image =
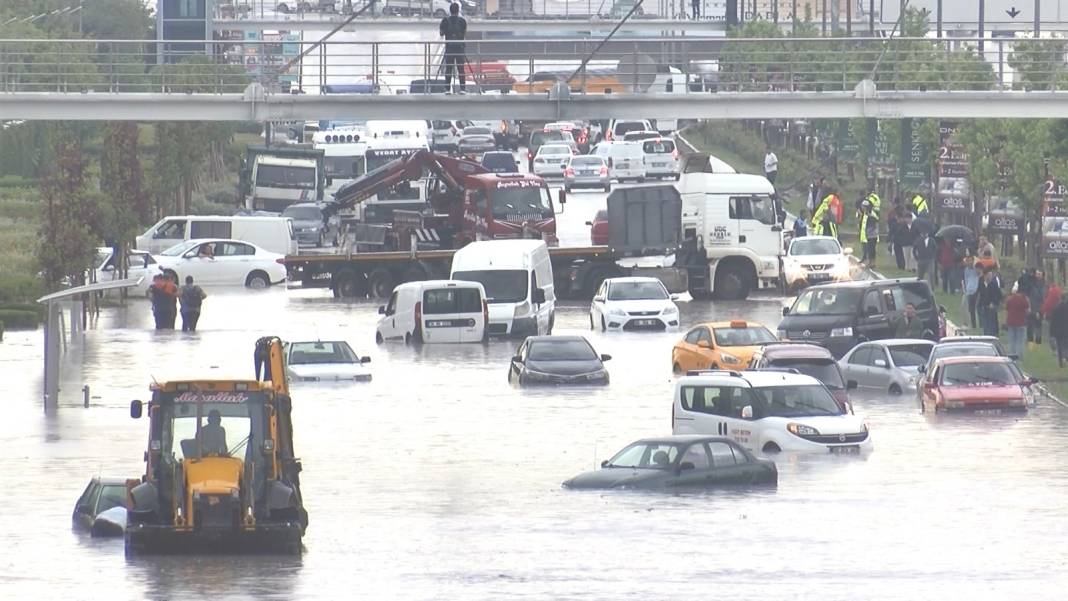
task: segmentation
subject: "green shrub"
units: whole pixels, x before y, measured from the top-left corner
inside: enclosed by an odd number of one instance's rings
[[[43,281],[38,277],[34,275],[18,273],[11,273],[7,274],[0,274],[0,303],[29,303],[44,295],[45,291]]]
[[[35,329],[40,322],[39,314],[34,312],[14,309],[0,309],[0,321],[3,325],[3,328],[8,330],[17,329]]]

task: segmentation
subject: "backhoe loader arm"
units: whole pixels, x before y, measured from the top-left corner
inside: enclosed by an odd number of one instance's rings
[[[288,396],[289,392],[288,383],[288,378],[286,370],[283,342],[279,337],[269,336],[258,339],[255,345],[254,355],[256,379],[260,381],[271,381],[273,390],[277,393]]]

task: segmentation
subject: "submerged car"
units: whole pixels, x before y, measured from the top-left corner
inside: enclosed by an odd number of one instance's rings
[[[370,357],[357,356],[346,341],[301,341],[287,343],[287,368],[290,378],[295,382],[326,382],[369,381],[373,378],[365,365],[371,361]]]
[[[848,394],[848,388],[839,365],[828,349],[817,345],[801,343],[772,343],[759,348],[753,356],[747,368],[753,370],[794,370],[801,374],[812,376],[824,384],[843,408],[851,411],[851,405]]]
[[[606,279],[596,293],[591,303],[590,312],[590,329],[599,327],[601,331],[614,330],[663,330],[677,327],[679,323],[679,310],[670,293],[659,279],[652,277],[621,277]]]
[[[580,336],[531,336],[524,341],[511,361],[508,377],[509,381],[523,386],[549,384],[582,384],[605,385],[609,384],[609,375],[603,363],[611,359],[611,355],[597,353],[586,339]]]
[[[253,244],[231,239],[197,239],[179,243],[154,257],[165,275],[171,276],[176,282],[184,282],[185,276],[192,276],[196,284],[241,285],[255,289],[262,289],[274,284],[280,284],[286,280],[287,272],[284,262],[285,255],[270,252]]]
[[[860,344],[844,356],[839,363],[848,384],[855,384],[856,388],[876,390],[894,395],[915,391],[919,379],[920,367],[926,363],[934,345],[931,341],[920,339],[892,339]]]
[[[973,411],[977,413],[1001,413],[1007,411],[1024,411],[1035,402],[1033,387],[1037,380],[1025,377],[1013,360],[1007,357],[949,357],[941,359],[933,365],[922,384],[921,394],[922,410],[935,412],[952,411]]]
[[[723,437],[693,436],[670,436],[662,438],[640,440],[629,445],[610,459],[601,463],[601,469],[583,473],[563,482],[565,489],[633,489],[656,490],[702,489],[735,486],[760,485],[777,485],[777,469],[773,462],[756,458],[734,441]]]
[[[672,362],[673,372],[679,374],[690,370],[711,369],[743,369],[751,360],[753,355],[760,346],[778,341],[775,336],[763,325],[742,320],[736,320],[728,322],[707,323],[693,327],[674,347],[672,353]]]
[[[333,241],[322,206],[316,203],[298,203],[285,207],[280,216],[292,219],[293,229],[299,244],[303,244],[321,247],[328,241]]]
[[[90,532],[93,537],[103,537],[122,536],[126,525],[127,491],[126,480],[121,478],[93,477],[77,501],[72,516],[72,526],[76,529]]]

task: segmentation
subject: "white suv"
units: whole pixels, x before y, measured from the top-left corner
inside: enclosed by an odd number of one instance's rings
[[[843,249],[836,238],[827,236],[805,236],[792,239],[783,260],[783,267],[787,284],[790,289],[797,289],[809,284],[819,284],[852,280],[849,256],[852,252],[851,248]]]
[[[613,330],[661,330],[678,328],[679,322],[679,310],[670,294],[659,279],[652,277],[621,277],[605,279],[592,301],[590,311],[590,329]]]
[[[672,434],[695,434],[728,436],[751,451],[769,453],[784,452],[837,453],[854,454],[869,451],[872,445],[867,425],[861,418],[844,411],[825,386],[813,377],[790,372],[789,371],[711,371],[691,372],[677,380],[672,413]]]

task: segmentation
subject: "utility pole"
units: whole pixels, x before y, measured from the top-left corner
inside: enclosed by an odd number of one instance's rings
[[[943,0],[937,0],[936,9],[937,37],[940,40],[943,36]]]
[[[869,0],[869,33],[871,37],[875,37],[875,0]]]
[[[852,22],[853,18],[852,5],[852,0],[846,2],[846,32],[848,37],[852,37]]]
[[[1040,37],[1040,29],[1041,25],[1040,12],[1040,0],[1035,0],[1034,5],[1034,36],[1036,39]]]
[[[797,0],[792,0],[792,33],[793,37],[797,37],[798,11]]]
[[[978,49],[981,58],[985,50],[985,0],[978,0],[978,34],[979,38]]]
[[[822,0],[821,35],[823,36],[827,36],[827,0]]]

